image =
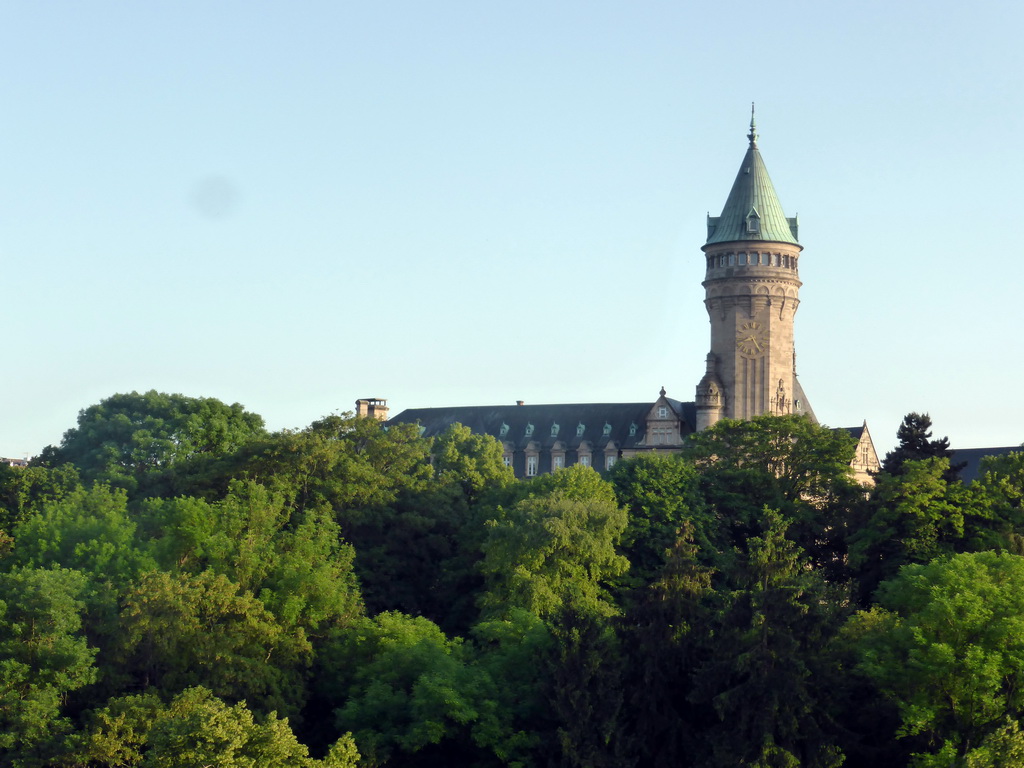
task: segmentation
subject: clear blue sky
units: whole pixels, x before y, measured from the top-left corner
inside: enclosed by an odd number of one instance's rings
[[[432,405],[653,400],[663,384],[673,398],[691,400],[710,343],[702,292],[705,215],[719,213],[745,150],[750,101],[757,101],[759,144],[787,215],[800,215],[802,296],[796,327],[799,378],[820,420],[833,427],[868,423],[880,452],[888,450],[904,413],[925,410],[956,448],[1024,442],[1022,207],[1024,108],[1024,4],[1005,2],[502,2],[27,2],[0,2],[0,250],[5,349],[0,398],[0,456],[32,456],[75,424],[77,411],[116,392],[154,389],[240,402],[275,428],[302,427],[365,396],[387,397],[394,411]]]

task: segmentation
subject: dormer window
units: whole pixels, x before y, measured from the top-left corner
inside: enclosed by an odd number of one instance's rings
[[[510,428],[508,424],[502,422],[499,432],[499,437],[503,438],[507,435]]]
[[[606,422],[603,428],[603,435],[608,436],[612,433],[612,425]]]
[[[585,430],[585,426],[581,421],[576,428],[576,437],[580,437],[584,434]]]
[[[551,435],[552,437],[556,437],[558,435],[560,427],[558,423],[553,423],[551,429]]]
[[[635,437],[638,430],[638,427],[636,423],[631,423],[629,429],[629,437]]]
[[[528,437],[533,435],[534,430],[534,426],[531,422],[526,425],[525,435]]]
[[[658,411],[658,418],[667,418],[668,414],[668,408],[665,406],[659,406]]]
[[[760,234],[760,221],[756,211],[752,211],[746,218],[746,230],[747,234]]]

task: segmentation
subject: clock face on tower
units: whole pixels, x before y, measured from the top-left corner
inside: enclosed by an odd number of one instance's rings
[[[762,356],[768,347],[767,328],[757,321],[747,321],[742,324],[737,331],[736,345],[740,354],[745,357],[755,358]]]

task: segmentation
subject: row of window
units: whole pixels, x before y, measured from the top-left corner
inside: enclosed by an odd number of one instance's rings
[[[538,474],[539,456],[535,454],[531,454],[526,456],[526,477],[533,477]],[[552,458],[552,471],[561,469],[565,466],[563,455],[554,455]],[[605,457],[605,469],[610,470],[616,463],[617,457],[613,455],[609,455]],[[587,467],[591,466],[591,456],[584,454],[578,457],[578,463],[583,466]],[[503,455],[504,466],[511,467],[512,463],[512,455],[507,453]]]
[[[507,437],[510,431],[510,427],[507,423],[502,423],[499,429],[499,438],[503,439]],[[527,423],[525,430],[525,437],[533,437],[535,430],[535,426],[531,423]],[[610,436],[612,432],[613,428],[611,424],[606,422],[603,426],[602,431],[602,436]],[[553,422],[550,432],[551,437],[558,437],[560,430],[560,425]],[[583,437],[586,427],[583,423],[579,423],[576,428],[576,437]],[[638,426],[632,422],[629,429],[629,436],[635,436],[638,430]],[[667,416],[667,408],[661,407],[659,410],[659,416],[663,418]]]
[[[510,428],[508,424],[502,423],[499,430],[499,437],[504,438],[508,435]],[[559,436],[560,426],[558,423],[553,423],[549,434],[553,437]],[[525,436],[529,437],[533,435],[535,431],[535,427],[532,423],[528,423],[525,428]],[[612,431],[612,425],[606,422],[602,429],[603,436],[609,436]],[[583,423],[579,423],[576,428],[576,436],[582,436],[587,428]],[[631,435],[635,434],[636,429],[636,425],[632,424],[630,432]]]
[[[707,257],[708,268],[715,268],[752,265],[772,266],[793,269],[797,269],[797,257],[785,254],[762,252],[740,252],[738,253],[730,253],[712,254]]]

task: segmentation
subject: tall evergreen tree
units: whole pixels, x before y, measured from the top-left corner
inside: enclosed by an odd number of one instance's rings
[[[904,474],[904,464],[909,461],[917,461],[936,457],[949,458],[951,454],[948,437],[932,439],[932,422],[929,415],[912,412],[905,416],[897,432],[898,445],[895,449],[887,453],[881,465],[881,471],[894,476]],[[950,464],[945,476],[948,483],[957,480],[960,472],[966,463]]]
[[[723,607],[704,629],[709,651],[696,676],[691,702],[708,707],[718,716],[700,734],[705,746],[696,764],[702,768],[732,768],[739,765],[754,768],[837,768],[844,759],[831,734],[830,670],[823,650],[836,628],[840,601],[808,566],[798,546],[786,537],[788,522],[773,510],[765,509],[763,534],[749,538],[737,572],[738,588],[725,598]]]

